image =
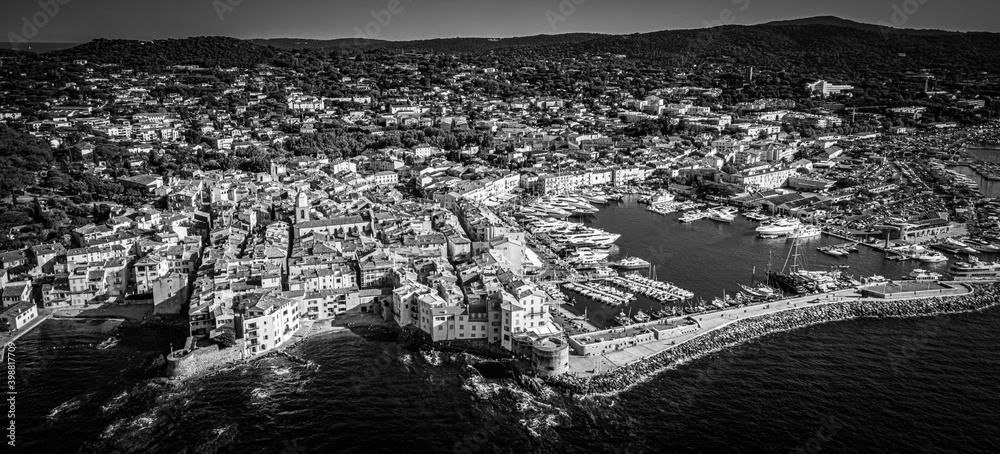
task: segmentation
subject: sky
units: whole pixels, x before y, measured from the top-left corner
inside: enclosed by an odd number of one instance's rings
[[[98,37],[145,40],[197,36],[230,36],[238,38],[301,38],[324,39],[363,37],[391,40],[467,37],[504,37],[576,32],[622,34],[729,24],[743,25],[822,15],[832,15],[861,22],[890,24],[907,28],[928,28],[961,31],[1000,31],[1000,1],[994,0],[0,0],[0,30],[8,41],[15,35],[27,42],[85,42]]]

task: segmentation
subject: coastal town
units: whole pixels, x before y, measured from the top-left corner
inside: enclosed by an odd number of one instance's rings
[[[995,164],[1000,128],[992,101],[929,85],[935,74],[909,74],[897,81],[921,96],[911,105],[848,108],[857,82],[812,80],[800,87],[802,95],[734,101],[720,84],[666,83],[648,90],[629,89],[639,76],[611,70],[598,88],[575,86],[535,95],[498,90],[557,72],[579,71],[578,62],[548,62],[544,68],[453,62],[438,54],[401,53],[364,62],[368,74],[325,66],[323,74],[337,89],[317,89],[305,71],[294,66],[210,67],[176,64],[153,70],[72,58],[58,80],[6,83],[0,105],[4,150],[0,283],[3,289],[2,337],[10,343],[50,318],[144,306],[146,317],[179,319],[188,340],[167,353],[167,373],[179,376],[207,367],[264,356],[345,317],[374,320],[416,333],[429,344],[478,351],[497,349],[523,361],[526,370],[580,392],[606,392],[613,381],[649,362],[649,355],[712,339],[706,317],[740,323],[741,314],[785,305],[820,312],[819,299],[837,295],[868,305],[888,304],[900,314],[900,296],[983,301],[973,290],[1000,277],[1000,204],[982,188],[1000,178]],[[760,282],[723,298],[695,294],[643,257],[623,257],[613,252],[621,233],[590,227],[583,221],[618,203],[646,203],[649,216],[661,216],[664,223],[732,223],[738,215],[757,223],[759,237],[798,239],[831,235],[843,243],[820,251],[831,256],[848,256],[860,246],[915,265],[949,261],[947,274],[915,269],[911,276],[844,277],[835,271],[775,270]],[[0,73],[11,82],[33,68],[14,57],[5,57]],[[600,315],[574,310],[577,299],[601,303]],[[658,305],[652,313],[627,309],[639,297]],[[767,76],[748,66],[741,85]],[[948,104],[946,111],[925,105],[936,99]],[[604,55],[611,66],[624,56]]]

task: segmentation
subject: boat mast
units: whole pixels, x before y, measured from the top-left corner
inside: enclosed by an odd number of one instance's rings
[[[799,260],[799,247],[798,240],[797,238],[793,240],[792,250],[794,251],[792,255],[793,261],[791,272],[793,274],[798,272],[800,267]]]
[[[785,273],[788,268],[789,262],[791,260],[796,247],[797,240],[795,240],[787,255],[786,254],[786,259],[783,265],[781,272]],[[794,268],[794,263],[793,266]]]

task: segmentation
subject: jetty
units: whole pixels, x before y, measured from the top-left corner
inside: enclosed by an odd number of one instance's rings
[[[823,322],[861,317],[915,316],[975,310],[1000,303],[1000,285],[947,282],[922,291],[883,286],[860,287],[819,295],[812,295],[689,316],[661,320],[659,324],[679,328],[657,332],[654,326],[629,327],[638,330],[635,335],[645,335],[644,342],[625,341],[623,345],[598,354],[570,356],[569,373],[549,380],[556,387],[572,393],[595,394],[614,394],[644,380],[668,367],[770,333]],[[598,332],[588,334],[590,339],[614,342],[617,338]],[[698,328],[683,329],[684,324],[691,326],[694,321]]]

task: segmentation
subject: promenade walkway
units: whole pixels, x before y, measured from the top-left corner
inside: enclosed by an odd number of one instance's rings
[[[950,283],[957,289],[953,292],[922,292],[916,296],[912,292],[890,294],[887,298],[862,298],[858,289],[849,289],[821,295],[810,295],[751,306],[735,308],[689,316],[701,325],[701,329],[695,332],[680,335],[672,338],[655,341],[603,354],[588,357],[571,355],[569,363],[569,374],[584,378],[593,377],[636,362],[728,325],[738,320],[766,315],[789,310],[844,301],[869,301],[873,302],[930,298],[941,296],[956,296],[971,293],[972,289],[959,283]],[[681,320],[688,317],[679,317],[671,320]]]

